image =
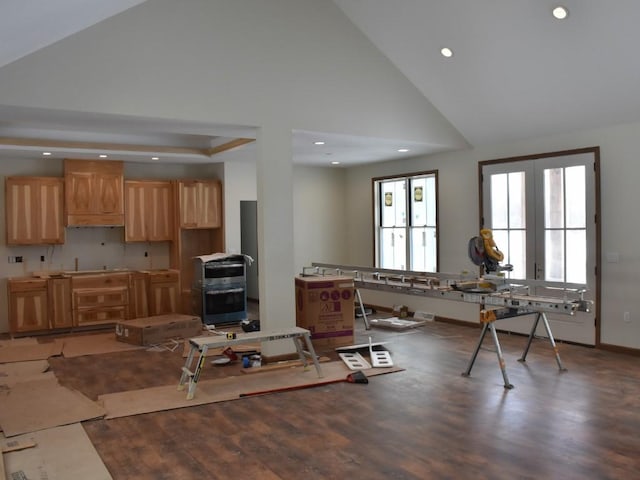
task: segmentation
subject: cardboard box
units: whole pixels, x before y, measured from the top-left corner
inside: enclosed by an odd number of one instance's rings
[[[161,315],[141,318],[118,322],[115,329],[116,339],[123,342],[138,345],[151,345],[161,343],[172,338],[188,338],[201,335],[202,331],[202,323],[200,317],[188,315],[176,314]]]
[[[354,296],[355,290],[353,278],[333,276],[313,277],[303,277],[299,276],[295,278],[296,298],[296,322],[297,326],[310,330],[314,348],[321,347],[332,347],[344,346],[353,344],[354,334]]]

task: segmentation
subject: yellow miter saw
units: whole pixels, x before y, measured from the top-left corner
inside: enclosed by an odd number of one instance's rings
[[[513,271],[513,266],[509,264],[501,265],[501,263],[504,259],[504,255],[498,248],[493,238],[493,234],[491,229],[484,228],[480,230],[480,235],[472,237],[468,243],[468,251],[469,257],[474,264],[478,266],[483,266],[485,273],[490,275],[498,272]],[[459,290],[474,292],[492,292],[500,289],[498,283],[504,284],[504,281],[496,282],[496,280],[488,278],[482,278],[476,281],[470,281],[458,282],[453,287]]]

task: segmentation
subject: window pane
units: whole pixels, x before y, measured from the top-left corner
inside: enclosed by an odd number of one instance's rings
[[[491,175],[491,209],[492,227],[493,229],[508,228],[508,187],[507,174]]]
[[[565,274],[564,270],[565,266],[565,253],[564,230],[545,230],[545,271],[544,280],[550,281],[565,282]]]
[[[381,228],[380,235],[380,268],[393,269],[406,269],[406,241],[404,228]]]
[[[386,181],[382,183],[381,202],[382,206],[381,219],[382,226],[386,227],[403,226],[406,224],[406,209],[405,180],[398,180],[394,181]]]
[[[418,271],[433,272],[437,271],[436,260],[436,228],[419,228],[411,228],[411,259],[410,270]]]
[[[431,175],[425,178],[425,185],[424,196],[427,203],[427,211],[426,209],[427,220],[426,224],[430,227],[436,227],[436,182],[435,175]]]
[[[428,200],[425,196],[426,186],[425,177],[412,179],[410,183],[411,187],[411,226],[425,226],[427,223],[427,208]]]
[[[566,228],[586,228],[586,195],[585,190],[586,182],[585,177],[586,173],[584,165],[569,167],[565,169],[566,181]]]
[[[567,250],[567,270],[566,281],[570,283],[587,283],[586,270],[586,260],[587,256],[586,245],[586,230],[567,230],[567,245],[571,246]]]
[[[556,168],[554,169],[544,169],[544,195],[545,203],[544,208],[545,228],[564,228],[564,201],[563,168]]]
[[[525,217],[525,172],[513,172],[508,175],[508,184],[509,192],[508,199],[509,221],[509,228],[526,228]]]
[[[525,279],[527,274],[526,269],[526,230],[509,230],[509,239],[508,252],[505,252],[505,260],[503,263],[507,263],[513,265],[513,270],[508,275],[509,278],[518,279]],[[499,244],[497,248],[501,248]]]

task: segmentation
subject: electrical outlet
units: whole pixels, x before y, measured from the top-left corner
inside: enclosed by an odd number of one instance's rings
[[[15,263],[15,257],[11,256],[8,256],[8,263]]]
[[[623,315],[623,321],[626,323],[630,323],[631,321],[630,316],[630,312],[624,312]]]

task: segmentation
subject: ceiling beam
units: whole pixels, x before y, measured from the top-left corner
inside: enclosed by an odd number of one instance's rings
[[[209,149],[203,148],[181,147],[154,145],[125,144],[106,142],[91,142],[59,140],[26,138],[8,137],[0,137],[0,145],[26,147],[69,149],[108,151],[114,151],[150,153],[158,153],[209,156]]]
[[[209,156],[212,156],[249,143],[255,141],[255,139],[247,138],[238,138],[233,140],[211,148],[207,151]]]

